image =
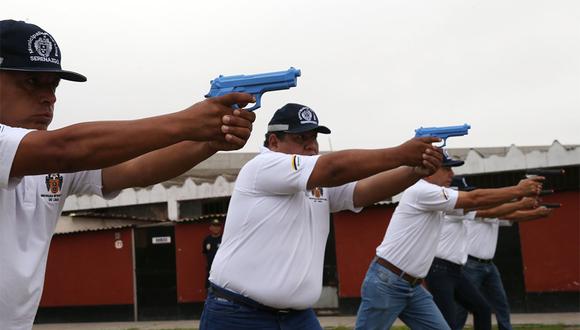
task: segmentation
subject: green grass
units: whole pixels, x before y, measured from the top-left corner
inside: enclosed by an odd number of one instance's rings
[[[553,325],[541,325],[532,324],[528,325],[518,325],[513,327],[514,330],[580,330],[580,326]],[[324,330],[351,330],[354,328],[343,326],[336,327],[325,327]],[[173,328],[171,329],[160,329],[163,330],[199,330],[196,328]],[[397,330],[408,330],[409,328],[405,326],[395,326],[390,329]],[[139,328],[129,328],[128,330],[142,330]],[[466,327],[465,330],[472,330],[472,327]],[[497,329],[497,326],[494,326],[493,329]]]

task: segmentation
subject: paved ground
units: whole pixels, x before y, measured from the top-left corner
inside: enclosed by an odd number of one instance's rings
[[[125,330],[129,329],[134,330],[184,329],[198,328],[199,322],[196,320],[184,320],[182,321],[160,321],[138,322],[93,323],[55,324],[39,324],[33,326],[33,330]],[[549,313],[545,314],[512,314],[512,324],[544,324],[542,325],[557,324],[570,325],[579,326],[572,328],[580,330],[580,313]],[[355,322],[355,316],[320,316],[319,319],[323,327],[331,327],[342,326],[353,327]],[[396,325],[402,324],[399,320]]]

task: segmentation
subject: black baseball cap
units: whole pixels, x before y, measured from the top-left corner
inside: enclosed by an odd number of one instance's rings
[[[451,187],[456,187],[460,191],[471,191],[476,189],[476,187],[472,186],[471,186],[466,182],[466,178],[463,176],[454,176],[452,179]]]
[[[444,158],[441,166],[446,167],[456,167],[460,166],[464,164],[464,161],[460,160],[456,160],[450,157],[447,151],[444,148],[443,153]]]
[[[54,38],[48,33],[36,25],[27,23],[23,21],[7,20],[2,20],[0,23],[0,70],[30,72],[39,72],[58,73],[61,79],[80,82],[88,80],[85,76],[75,72],[62,70],[61,65],[61,52]]]
[[[210,221],[210,225],[217,226],[221,226],[221,221],[218,219],[213,219]]]
[[[330,134],[331,130],[324,126],[318,125],[318,117],[312,109],[304,105],[293,103],[289,103],[277,110],[268,124],[268,132],[302,133],[308,131],[315,130],[320,133],[326,134]]]

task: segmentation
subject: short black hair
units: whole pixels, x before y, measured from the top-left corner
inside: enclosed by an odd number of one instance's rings
[[[272,134],[276,135],[277,138],[281,140],[283,139],[286,134],[285,132],[281,131],[276,131],[272,132],[267,132],[265,135],[264,147],[269,147],[269,136]]]

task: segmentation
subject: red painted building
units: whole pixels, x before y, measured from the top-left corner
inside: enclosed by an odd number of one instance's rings
[[[203,239],[208,233],[208,222],[217,215],[208,215],[191,220],[68,233],[54,236],[49,254],[45,286],[37,321],[143,320],[161,318],[192,318],[199,317],[205,296],[205,261],[201,246]],[[499,267],[513,311],[545,311],[549,307],[557,311],[579,311],[578,300],[580,289],[580,198],[578,174],[580,167],[570,167],[571,175],[562,181],[554,180],[555,194],[545,197],[545,202],[558,202],[564,204],[546,219],[524,223],[501,229],[495,261]],[[342,212],[333,215],[332,228],[325,260],[325,272],[333,273],[326,285],[336,286],[339,300],[339,311],[352,313],[360,298],[360,286],[376,248],[382,240],[396,204],[382,204],[367,208],[360,213]],[[508,186],[522,176],[521,172],[488,174],[469,177],[469,182],[479,187]]]

